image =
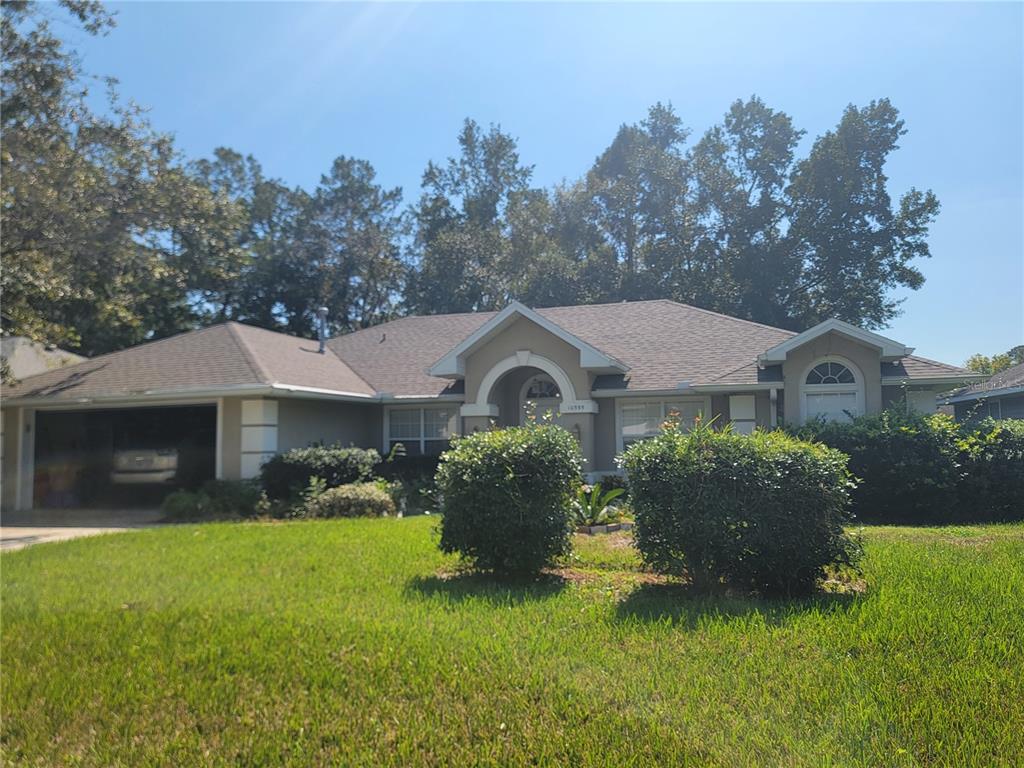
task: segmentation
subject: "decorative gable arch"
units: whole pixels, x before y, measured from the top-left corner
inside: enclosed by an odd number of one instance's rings
[[[463,405],[459,413],[465,417],[479,416],[490,417],[498,417],[498,407],[489,402],[492,390],[504,375],[518,368],[536,368],[548,374],[559,388],[562,398],[560,413],[598,413],[598,404],[591,399],[580,400],[569,376],[558,364],[546,357],[525,350],[519,351],[495,364],[484,376],[478,389],[476,402]]]

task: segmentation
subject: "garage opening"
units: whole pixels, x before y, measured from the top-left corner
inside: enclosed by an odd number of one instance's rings
[[[79,411],[40,411],[36,412],[35,463],[33,506],[40,509],[71,508],[149,508],[158,506],[167,494],[178,489],[195,489],[215,476],[217,414],[215,405],[171,406]]]

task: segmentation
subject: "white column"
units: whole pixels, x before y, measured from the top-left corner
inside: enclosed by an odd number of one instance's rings
[[[278,404],[276,400],[259,399],[261,400],[243,400],[241,404],[241,478],[246,479],[256,477],[262,464],[276,454],[278,441]]]

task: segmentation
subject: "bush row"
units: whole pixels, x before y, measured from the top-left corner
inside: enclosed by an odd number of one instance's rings
[[[850,523],[849,492],[853,484],[843,453],[778,432],[742,436],[701,425],[688,434],[669,424],[656,438],[633,445],[624,456],[636,525],[636,543],[646,563],[658,572],[688,578],[699,590],[727,586],[769,594],[794,594],[808,591],[818,583],[828,567],[855,566],[860,553],[859,544],[843,528]],[[481,432],[455,441],[453,448],[442,456],[436,482],[442,499],[441,550],[460,554],[477,568],[502,573],[535,573],[569,551],[572,514],[585,500],[579,495],[581,458],[575,440],[564,430],[547,424]],[[599,494],[593,494],[587,504],[600,507]]]
[[[826,444],[848,455],[850,471],[861,480],[853,494],[854,508],[859,518],[875,522],[936,524],[943,523],[1024,520],[1024,420],[1008,420],[963,424],[944,414],[926,415],[889,411],[877,415],[857,417],[850,423],[815,422],[798,429],[797,435]]]

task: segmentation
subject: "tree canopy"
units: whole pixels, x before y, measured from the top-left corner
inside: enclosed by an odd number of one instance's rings
[[[639,122],[623,124],[582,176],[547,189],[533,184],[533,167],[521,160],[516,139],[500,127],[464,120],[454,157],[426,164],[418,199],[406,207],[401,189],[383,187],[369,161],[340,154],[312,191],[265,176],[257,158],[219,147],[207,158],[190,160],[117,94],[116,83],[91,77],[50,27],[49,16],[33,3],[19,1],[2,4],[3,85],[2,218],[2,330],[93,355],[230,318],[300,335],[313,335],[317,306],[328,306],[332,333],[350,331],[406,312],[439,313],[497,309],[514,298],[534,306],[666,298],[797,331],[832,316],[869,328],[882,328],[901,312],[894,288],[919,289],[925,280],[918,263],[929,256],[928,233],[940,205],[929,190],[893,195],[884,167],[907,128],[887,98],[845,109],[835,126],[800,149],[804,133],[788,115],[754,96],[731,104],[720,122],[695,137],[671,104],[656,103]],[[88,34],[105,35],[114,27],[114,18],[96,1],[62,0],[60,7]],[[108,104],[102,113],[90,108],[89,90],[98,84],[106,90]]]

